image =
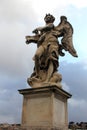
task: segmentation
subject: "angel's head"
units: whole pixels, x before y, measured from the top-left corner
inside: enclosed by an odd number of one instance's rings
[[[53,23],[55,21],[55,17],[54,16],[50,14],[46,14],[45,18],[44,19],[45,22],[48,23]]]

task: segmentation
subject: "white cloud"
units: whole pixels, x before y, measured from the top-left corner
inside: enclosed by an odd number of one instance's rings
[[[78,8],[82,8],[87,7],[87,0],[69,0],[70,4],[71,4],[77,7]]]
[[[65,9],[68,3],[64,0],[59,1],[61,0],[32,0],[31,3],[32,1],[32,6],[34,10],[37,14],[39,21],[40,22],[42,18],[43,20],[43,16],[44,17],[46,13],[50,13],[54,15],[55,14],[58,16],[59,16],[59,15],[62,11],[64,14],[64,9]],[[55,10],[59,13],[56,14]]]
[[[85,99],[81,99],[80,97],[80,99],[72,98],[70,99],[69,100],[69,121],[80,122],[86,122],[87,120],[87,101]]]
[[[87,70],[87,58],[86,58],[82,60],[82,65],[83,63],[84,70]]]
[[[22,21],[23,22],[27,20],[29,21],[32,20],[32,14],[34,19],[35,15],[35,13],[32,8],[31,1],[29,0],[30,1],[24,0],[26,1],[22,0],[11,0],[7,1],[5,0],[1,0],[0,3],[0,15],[1,17],[0,18],[3,18],[0,20],[4,20],[2,19],[7,20],[10,22],[14,22],[18,20],[20,20],[20,23]]]
[[[20,76],[27,72],[28,68],[31,68],[32,65],[33,67],[33,63],[32,58],[36,49],[35,50],[35,46],[31,45],[27,46],[25,43],[25,36],[32,32],[33,25],[34,21],[36,20],[36,18],[34,11],[32,9],[31,4],[29,1],[19,0],[20,1],[12,0],[14,1],[10,0],[8,2],[3,0],[4,1],[0,1],[0,21],[0,56],[0,71],[2,71],[9,74],[16,74],[17,77],[18,73],[19,73]],[[32,16],[33,14],[33,18],[32,20]],[[30,70],[31,73],[31,69]]]
[[[4,115],[0,115],[0,123],[13,123],[14,121],[13,117],[9,115],[9,116]]]
[[[82,108],[86,106],[87,106],[87,101],[86,101],[83,99],[77,99],[71,98],[69,101],[70,106],[74,107],[78,107]]]
[[[62,84],[64,90],[69,92],[70,91],[70,87],[64,82]]]
[[[47,13],[52,13],[52,15],[55,11],[56,9],[59,13],[59,14],[57,14],[58,17],[60,13],[60,12],[63,13],[66,11],[64,10],[68,10],[66,9],[70,7],[68,6],[75,6],[76,8],[80,8],[87,7],[87,1],[85,0],[50,0],[52,1],[48,0],[33,0],[31,1],[32,5],[33,8],[37,14],[37,16],[38,14],[41,19],[43,16],[44,15]]]

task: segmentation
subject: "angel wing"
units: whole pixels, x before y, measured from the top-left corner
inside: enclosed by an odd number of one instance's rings
[[[64,29],[63,30],[63,37],[61,41],[62,45],[66,52],[67,50],[72,56],[77,57],[78,57],[77,53],[74,47],[72,38],[73,36],[73,29],[70,23],[68,21],[65,25]]]
[[[69,52],[72,56],[77,57],[78,57],[77,53],[74,47],[72,38],[73,36],[73,29],[72,25],[68,22],[66,17],[65,16],[61,16],[62,19],[58,26],[56,26],[56,29],[60,32],[60,36],[62,36],[61,43],[62,49],[64,49],[64,50]]]

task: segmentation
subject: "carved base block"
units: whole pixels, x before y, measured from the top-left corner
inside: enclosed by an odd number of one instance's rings
[[[23,94],[23,100],[22,117],[22,124],[21,124],[24,129],[29,130],[68,130],[68,121],[67,104],[67,99],[71,97],[71,95],[63,90],[55,86],[47,86],[49,87],[34,88],[19,90],[20,94]]]
[[[30,77],[27,79],[28,84],[33,88],[43,87],[50,86],[56,86],[60,88],[62,88],[61,79],[62,81],[62,75],[60,73],[56,72],[53,73],[49,80],[48,81],[47,74],[47,70],[43,71],[44,70],[40,70],[40,78],[34,76],[36,75],[32,74],[33,75],[35,75]]]

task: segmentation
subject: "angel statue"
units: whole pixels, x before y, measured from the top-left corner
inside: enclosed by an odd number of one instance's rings
[[[65,16],[61,16],[60,18],[60,22],[56,27],[54,24],[55,18],[54,16],[50,14],[46,14],[44,20],[46,24],[45,26],[41,27],[39,27],[33,30],[34,35],[32,36],[26,36],[26,44],[32,43],[32,42],[37,44],[37,49],[35,54],[33,58],[33,59],[35,63],[34,69],[32,74],[31,75],[27,80],[28,84],[32,87],[42,87],[50,85],[55,85],[61,88],[62,88],[61,82],[62,78],[61,74],[57,70],[59,66],[59,56],[64,56],[65,54],[62,50],[68,51],[72,56],[77,57],[78,57],[75,49],[73,45],[72,39],[73,31],[72,25],[68,22],[66,17]],[[59,43],[58,38],[61,37],[61,43]]]

